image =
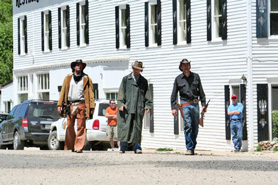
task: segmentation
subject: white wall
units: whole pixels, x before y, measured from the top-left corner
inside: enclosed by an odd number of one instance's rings
[[[0,110],[4,112],[5,112],[5,104],[4,102],[10,101],[14,99],[13,94],[13,83],[9,83],[11,84],[7,84],[7,85],[2,87],[1,90],[1,101],[0,99],[1,104],[1,108]],[[13,107],[13,103],[11,103],[11,110]]]

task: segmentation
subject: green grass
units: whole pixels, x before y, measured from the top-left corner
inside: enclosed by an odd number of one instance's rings
[[[156,149],[156,151],[173,151],[173,149],[169,148],[160,148]]]
[[[257,153],[258,151],[262,151],[261,146],[259,144],[256,148]]]
[[[277,152],[278,150],[278,148],[274,148],[273,151]]]

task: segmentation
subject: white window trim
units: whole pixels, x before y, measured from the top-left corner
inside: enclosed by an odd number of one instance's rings
[[[24,75],[22,76],[17,76],[17,93],[19,94],[23,94],[27,93],[28,95],[28,88],[29,90],[28,85],[28,75]],[[23,82],[24,81],[25,86],[21,86],[22,83],[20,82]]]
[[[79,4],[79,31],[80,47],[85,47],[87,46],[85,38],[85,31],[86,23],[84,18],[84,23],[82,23],[82,18],[84,12],[84,17],[85,15],[86,17],[85,12],[86,11],[82,12],[82,7],[85,6],[86,6],[86,5],[85,1],[80,1]]]
[[[268,36],[270,37],[267,37],[271,40],[278,40],[278,35],[270,35],[271,27],[270,22],[271,24],[270,19],[271,18],[270,15],[272,13],[271,10],[271,0],[269,0],[268,7],[269,12],[268,10],[269,14],[268,12]],[[278,13],[278,11],[275,11],[275,13]]]
[[[44,53],[46,53],[50,52],[49,44],[50,40],[49,31],[46,31],[46,24],[48,24],[48,29],[50,29],[49,21],[46,20],[46,16],[48,15],[48,19],[50,18],[49,15],[49,10],[45,10],[47,11],[44,11]]]
[[[178,37],[177,42],[178,42],[177,45],[187,45],[187,38],[186,40],[187,35],[187,31],[186,31],[184,40],[182,38],[182,27],[180,23],[183,22],[185,22],[186,24],[186,20],[187,21],[185,16],[184,20],[181,20],[180,17],[180,9],[181,5],[183,6],[183,4],[182,5],[181,2],[182,1],[182,4],[185,0],[181,0],[177,0],[177,33],[178,31],[177,36]],[[186,9],[186,5],[184,10],[187,14]],[[186,25],[185,30],[186,30],[187,30],[187,26]]]
[[[26,46],[25,39],[25,35],[23,35],[24,33],[23,23],[25,20],[25,16],[21,16],[20,19],[20,54],[21,56],[25,56],[26,55],[25,50],[25,44]]]
[[[122,38],[127,36],[123,34],[122,29],[125,29],[126,31],[126,35],[127,33],[127,24],[126,27],[122,27],[122,10],[125,9],[126,11],[126,4],[122,5],[119,5],[119,40],[120,42],[119,49],[127,49],[127,42],[126,44],[122,43],[125,41],[122,41],[126,38]]]
[[[212,0],[211,7],[211,11],[212,9],[211,13],[212,21],[211,19],[212,27],[212,42],[218,42],[222,41],[221,42],[223,41],[221,37],[218,36],[218,32],[219,32],[217,28],[217,24],[215,20],[216,16],[215,15],[215,2],[219,0]],[[220,15],[216,17],[220,17],[221,16],[222,18],[222,15]],[[219,26],[221,26],[220,24]]]
[[[68,10],[67,9],[67,6],[62,6],[61,9],[61,50],[66,50],[68,49],[67,45],[66,41],[67,43],[67,29],[66,25],[65,26],[64,28],[64,13],[63,15],[64,11]],[[67,21],[65,16],[65,24],[66,24],[66,20]],[[65,35],[64,31],[65,29],[66,33]]]
[[[50,80],[49,80],[50,78],[49,73],[40,73],[38,74],[37,75],[37,86],[38,84],[37,88],[37,92],[50,92]],[[41,88],[41,81],[43,84],[43,88]],[[47,75],[47,78],[43,78],[45,77],[42,75]],[[47,84],[45,88],[44,86],[46,80],[46,84]]]
[[[152,10],[151,9],[153,5],[157,5],[157,1],[155,0],[150,0],[149,2],[148,13],[149,17],[148,15],[149,19],[149,47],[158,47],[158,43],[154,43],[153,40],[153,33],[151,21],[152,16],[151,12],[152,14]],[[156,25],[157,27],[157,22]],[[156,16],[156,13],[155,14]]]

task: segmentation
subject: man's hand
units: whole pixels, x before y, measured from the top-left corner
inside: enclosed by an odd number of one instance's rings
[[[172,113],[173,116],[177,116],[177,111],[178,110],[174,109],[173,108]]]
[[[145,107],[146,113],[150,113],[150,109],[146,108]]]
[[[124,108],[126,108],[126,105],[122,106],[119,108],[119,111],[124,111]]]
[[[58,112],[60,113],[62,111],[62,107],[60,106],[58,107],[57,108]]]
[[[205,113],[207,112],[207,108],[206,110],[205,106],[202,107],[202,112]]]
[[[111,119],[116,120],[117,120],[117,115],[113,115]]]

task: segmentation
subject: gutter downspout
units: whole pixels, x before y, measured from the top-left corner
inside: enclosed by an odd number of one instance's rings
[[[254,151],[254,129],[253,104],[253,75],[252,52],[252,0],[248,0],[247,3],[247,78],[248,84],[247,82],[248,90],[248,127],[248,137],[249,145],[248,150],[250,151]]]

